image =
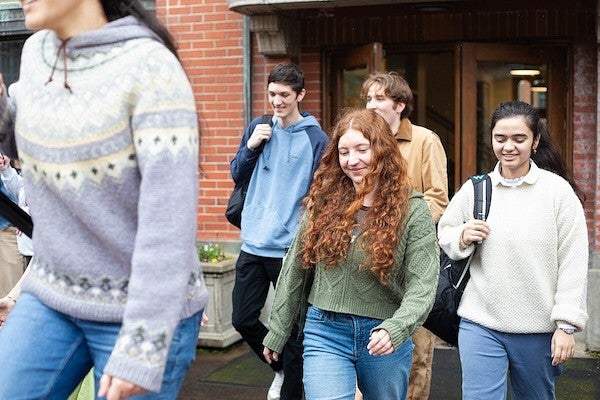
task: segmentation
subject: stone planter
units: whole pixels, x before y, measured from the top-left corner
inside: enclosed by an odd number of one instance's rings
[[[229,346],[241,340],[241,336],[235,330],[232,325],[231,317],[232,311],[232,301],[231,297],[235,279],[235,268],[237,257],[216,263],[210,263],[202,262],[201,265],[207,288],[209,295],[209,304],[205,311],[210,320],[201,329],[198,344],[203,347],[224,348]]]

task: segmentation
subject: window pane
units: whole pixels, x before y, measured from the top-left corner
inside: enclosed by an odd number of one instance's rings
[[[20,39],[18,40],[9,40],[0,42],[0,71],[3,75],[5,84],[8,86],[12,83],[18,80],[20,64],[21,52],[24,41],[24,39]]]

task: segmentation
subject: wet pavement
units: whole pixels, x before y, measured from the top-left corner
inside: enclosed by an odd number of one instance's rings
[[[199,349],[197,358],[187,376],[179,396],[179,400],[265,400],[268,388],[273,378],[273,373],[267,365],[261,362],[244,342],[240,342],[224,350]],[[556,400],[600,400],[600,358],[592,358],[583,351],[579,350],[575,358],[567,363],[563,375],[557,379]],[[435,351],[433,366],[433,376],[430,400],[461,400],[460,384],[461,380],[460,366],[457,349],[438,346]]]

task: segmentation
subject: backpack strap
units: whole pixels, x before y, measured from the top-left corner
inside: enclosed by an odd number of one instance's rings
[[[484,175],[475,175],[470,178],[473,184],[474,190],[474,202],[473,217],[484,221],[488,218],[491,201],[492,185],[490,176],[488,174]]]
[[[6,195],[0,191],[0,215],[29,237],[32,239],[33,223],[31,216],[21,208]]]
[[[264,114],[261,118],[261,122],[259,123],[265,124],[269,124],[272,128],[273,124],[273,114]]]
[[[263,124],[267,124],[272,127],[273,127],[273,115],[271,114],[266,114],[262,115],[261,120],[257,123]],[[261,154],[263,150],[266,142],[264,139],[255,151]]]
[[[470,178],[473,183],[474,189],[474,203],[473,216],[477,219],[486,220],[489,213],[492,189],[491,177],[487,174],[485,175],[477,175]],[[477,247],[468,257],[467,262],[460,275],[455,285],[453,284],[454,288],[457,289],[463,284],[463,280],[469,280],[470,276],[469,268],[471,261],[477,250]],[[462,290],[466,287],[466,283],[465,283]]]

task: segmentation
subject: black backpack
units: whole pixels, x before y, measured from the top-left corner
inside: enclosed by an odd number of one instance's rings
[[[470,276],[469,266],[477,248],[468,257],[460,260],[451,260],[444,251],[440,249],[440,268],[439,280],[434,305],[423,326],[440,338],[450,344],[458,347],[458,333],[460,320],[457,311],[461,298]],[[474,187],[474,202],[473,217],[482,220],[486,220],[489,212],[492,188],[490,175],[478,175],[470,178]]]

